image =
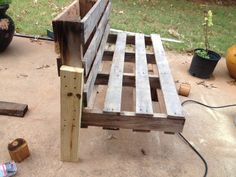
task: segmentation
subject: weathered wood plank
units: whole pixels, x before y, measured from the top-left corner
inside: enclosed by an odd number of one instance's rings
[[[105,47],[106,42],[108,37],[110,27],[109,24],[107,24],[101,44],[98,51],[92,67],[89,75],[85,85],[84,88],[84,106],[87,106],[87,102],[88,102],[91,96],[95,81],[96,81],[97,73],[98,75],[99,66],[101,63]]]
[[[79,1],[80,5],[81,13],[80,14],[82,19],[85,15],[86,15],[96,2],[98,0],[76,0]]]
[[[161,89],[156,89],[157,96],[160,110],[160,113],[167,113],[165,105],[163,93]]]
[[[108,0],[97,0],[97,1],[87,14],[86,14],[80,22],[80,23],[82,27],[82,40],[84,45],[89,38],[89,37],[93,31],[95,27],[98,23],[106,7]]]
[[[96,126],[101,127],[118,128],[129,129],[158,131],[175,132],[182,132],[185,120],[183,119],[166,119],[167,115],[165,114],[153,114],[153,116],[143,115],[137,115],[136,113],[132,112],[122,112],[118,115],[114,114],[105,113],[101,110],[96,110],[86,109],[86,107],[83,111],[82,120],[82,124],[88,126]]]
[[[14,116],[19,117],[24,117],[24,116],[28,109],[28,105],[24,104],[16,103],[6,102],[0,101],[0,115]]]
[[[102,18],[99,24],[95,34],[84,56],[83,60],[85,72],[86,77],[88,75],[92,65],[94,59],[96,54],[97,54],[97,51],[104,33],[106,26],[108,22],[109,15],[111,11],[111,3],[109,3],[108,7],[106,9],[105,13],[104,13]]]
[[[117,39],[116,46],[113,58],[109,80],[107,92],[106,91],[106,96],[104,106],[104,112],[112,112],[119,113],[121,110],[121,106],[122,86],[123,80],[124,60],[125,56],[126,40],[126,33],[119,33]]]
[[[61,106],[61,161],[78,161],[79,155],[79,133],[81,124],[82,106],[82,98],[84,78],[84,71],[82,68],[78,68],[66,66],[62,66],[61,69]]]
[[[158,69],[159,73],[160,81],[163,94],[165,103],[165,105],[169,118],[174,117],[184,117],[182,108],[180,100],[177,93],[173,78],[172,77],[171,72],[169,67],[168,62],[166,58],[165,53],[161,40],[160,36],[156,34],[152,34],[151,37],[154,49],[155,56]]]
[[[123,73],[123,86],[134,87],[135,87],[135,75],[132,73]],[[109,77],[110,74],[109,73],[101,72],[99,73],[98,74],[96,80],[95,85],[108,85]],[[157,75],[149,75],[149,77],[150,87],[154,89],[159,88],[160,90],[160,86],[159,77]]]
[[[64,21],[79,22],[80,20],[80,5],[78,0],[76,0],[68,6],[65,10],[56,17],[53,21]]]
[[[135,58],[136,60],[135,65],[136,85],[136,113],[139,114],[147,114],[152,115],[153,113],[152,103],[150,87],[148,72],[147,62],[145,44],[144,35],[142,34],[136,34],[135,41],[135,51],[136,55]]]
[[[135,61],[135,52],[125,52],[125,62],[130,62],[134,63]],[[114,51],[105,50],[104,52],[104,56],[103,61],[111,61],[114,54]],[[148,54],[147,52],[146,57],[147,55],[147,60],[148,64],[156,64],[155,58],[154,54]]]

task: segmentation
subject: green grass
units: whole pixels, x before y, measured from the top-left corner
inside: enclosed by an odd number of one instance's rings
[[[113,4],[113,9],[111,17],[111,26],[114,28],[130,31],[139,32],[143,32],[147,34],[155,33],[159,33],[162,37],[166,37],[178,39],[184,41],[184,44],[164,43],[167,48],[179,51],[188,51],[200,47],[204,47],[202,26],[203,20],[203,11],[206,10],[211,9],[213,13],[213,21],[214,25],[212,29],[212,33],[210,37],[210,45],[212,49],[222,54],[226,51],[227,48],[236,42],[236,25],[235,21],[236,17],[236,6],[201,5],[184,0],[112,0]],[[33,0],[13,0],[9,13],[13,16],[17,26],[17,31],[25,33],[42,35],[46,35],[46,29],[51,28],[51,21],[55,15],[61,11],[61,8],[69,4],[73,0],[40,0],[35,4]],[[170,30],[176,34],[170,34]]]
[[[177,39],[184,41],[184,44],[165,43],[166,47],[180,51],[188,51],[200,47],[204,47],[203,38],[203,30],[202,26],[203,20],[203,14],[204,10],[212,9],[213,13],[213,21],[214,25],[212,29],[212,33],[210,37],[210,44],[212,49],[223,54],[227,48],[236,42],[236,25],[235,21],[236,15],[236,7],[231,7],[211,5],[207,6],[189,2],[185,0],[167,0],[151,1],[154,3],[146,3],[142,5],[138,0],[131,0],[127,1],[121,0],[113,0],[113,10],[111,23],[113,28],[133,31],[138,32],[143,32],[147,34],[154,33],[158,33],[165,37],[174,38],[177,36]],[[173,37],[168,31],[171,30],[178,33]]]
[[[19,32],[27,34],[42,35],[46,35],[46,31],[47,29],[51,29],[51,22],[54,17],[60,12],[61,12],[63,7],[67,5],[69,5],[72,0],[37,0],[37,4],[35,0],[12,0],[11,6],[8,12],[13,18],[16,24],[16,31]]]

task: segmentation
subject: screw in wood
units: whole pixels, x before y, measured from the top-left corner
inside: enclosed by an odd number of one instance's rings
[[[81,99],[81,94],[76,94],[77,98],[80,99]]]

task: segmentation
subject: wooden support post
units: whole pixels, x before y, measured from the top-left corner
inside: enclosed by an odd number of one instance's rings
[[[80,68],[73,67],[67,66],[62,66],[60,70],[61,80],[61,160],[64,161],[74,162],[78,161],[79,157],[79,132],[81,124],[82,108],[82,98],[84,79],[84,69]]]

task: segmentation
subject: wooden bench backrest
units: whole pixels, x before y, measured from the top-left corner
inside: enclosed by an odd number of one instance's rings
[[[85,81],[89,74],[95,58],[99,49],[104,46],[108,38],[109,30],[109,26],[108,22],[111,9],[111,2],[108,0],[76,0],[64,11],[53,20],[53,30],[54,30],[57,53],[59,53],[62,61],[62,65],[65,65],[77,67],[83,67],[85,71]]]

